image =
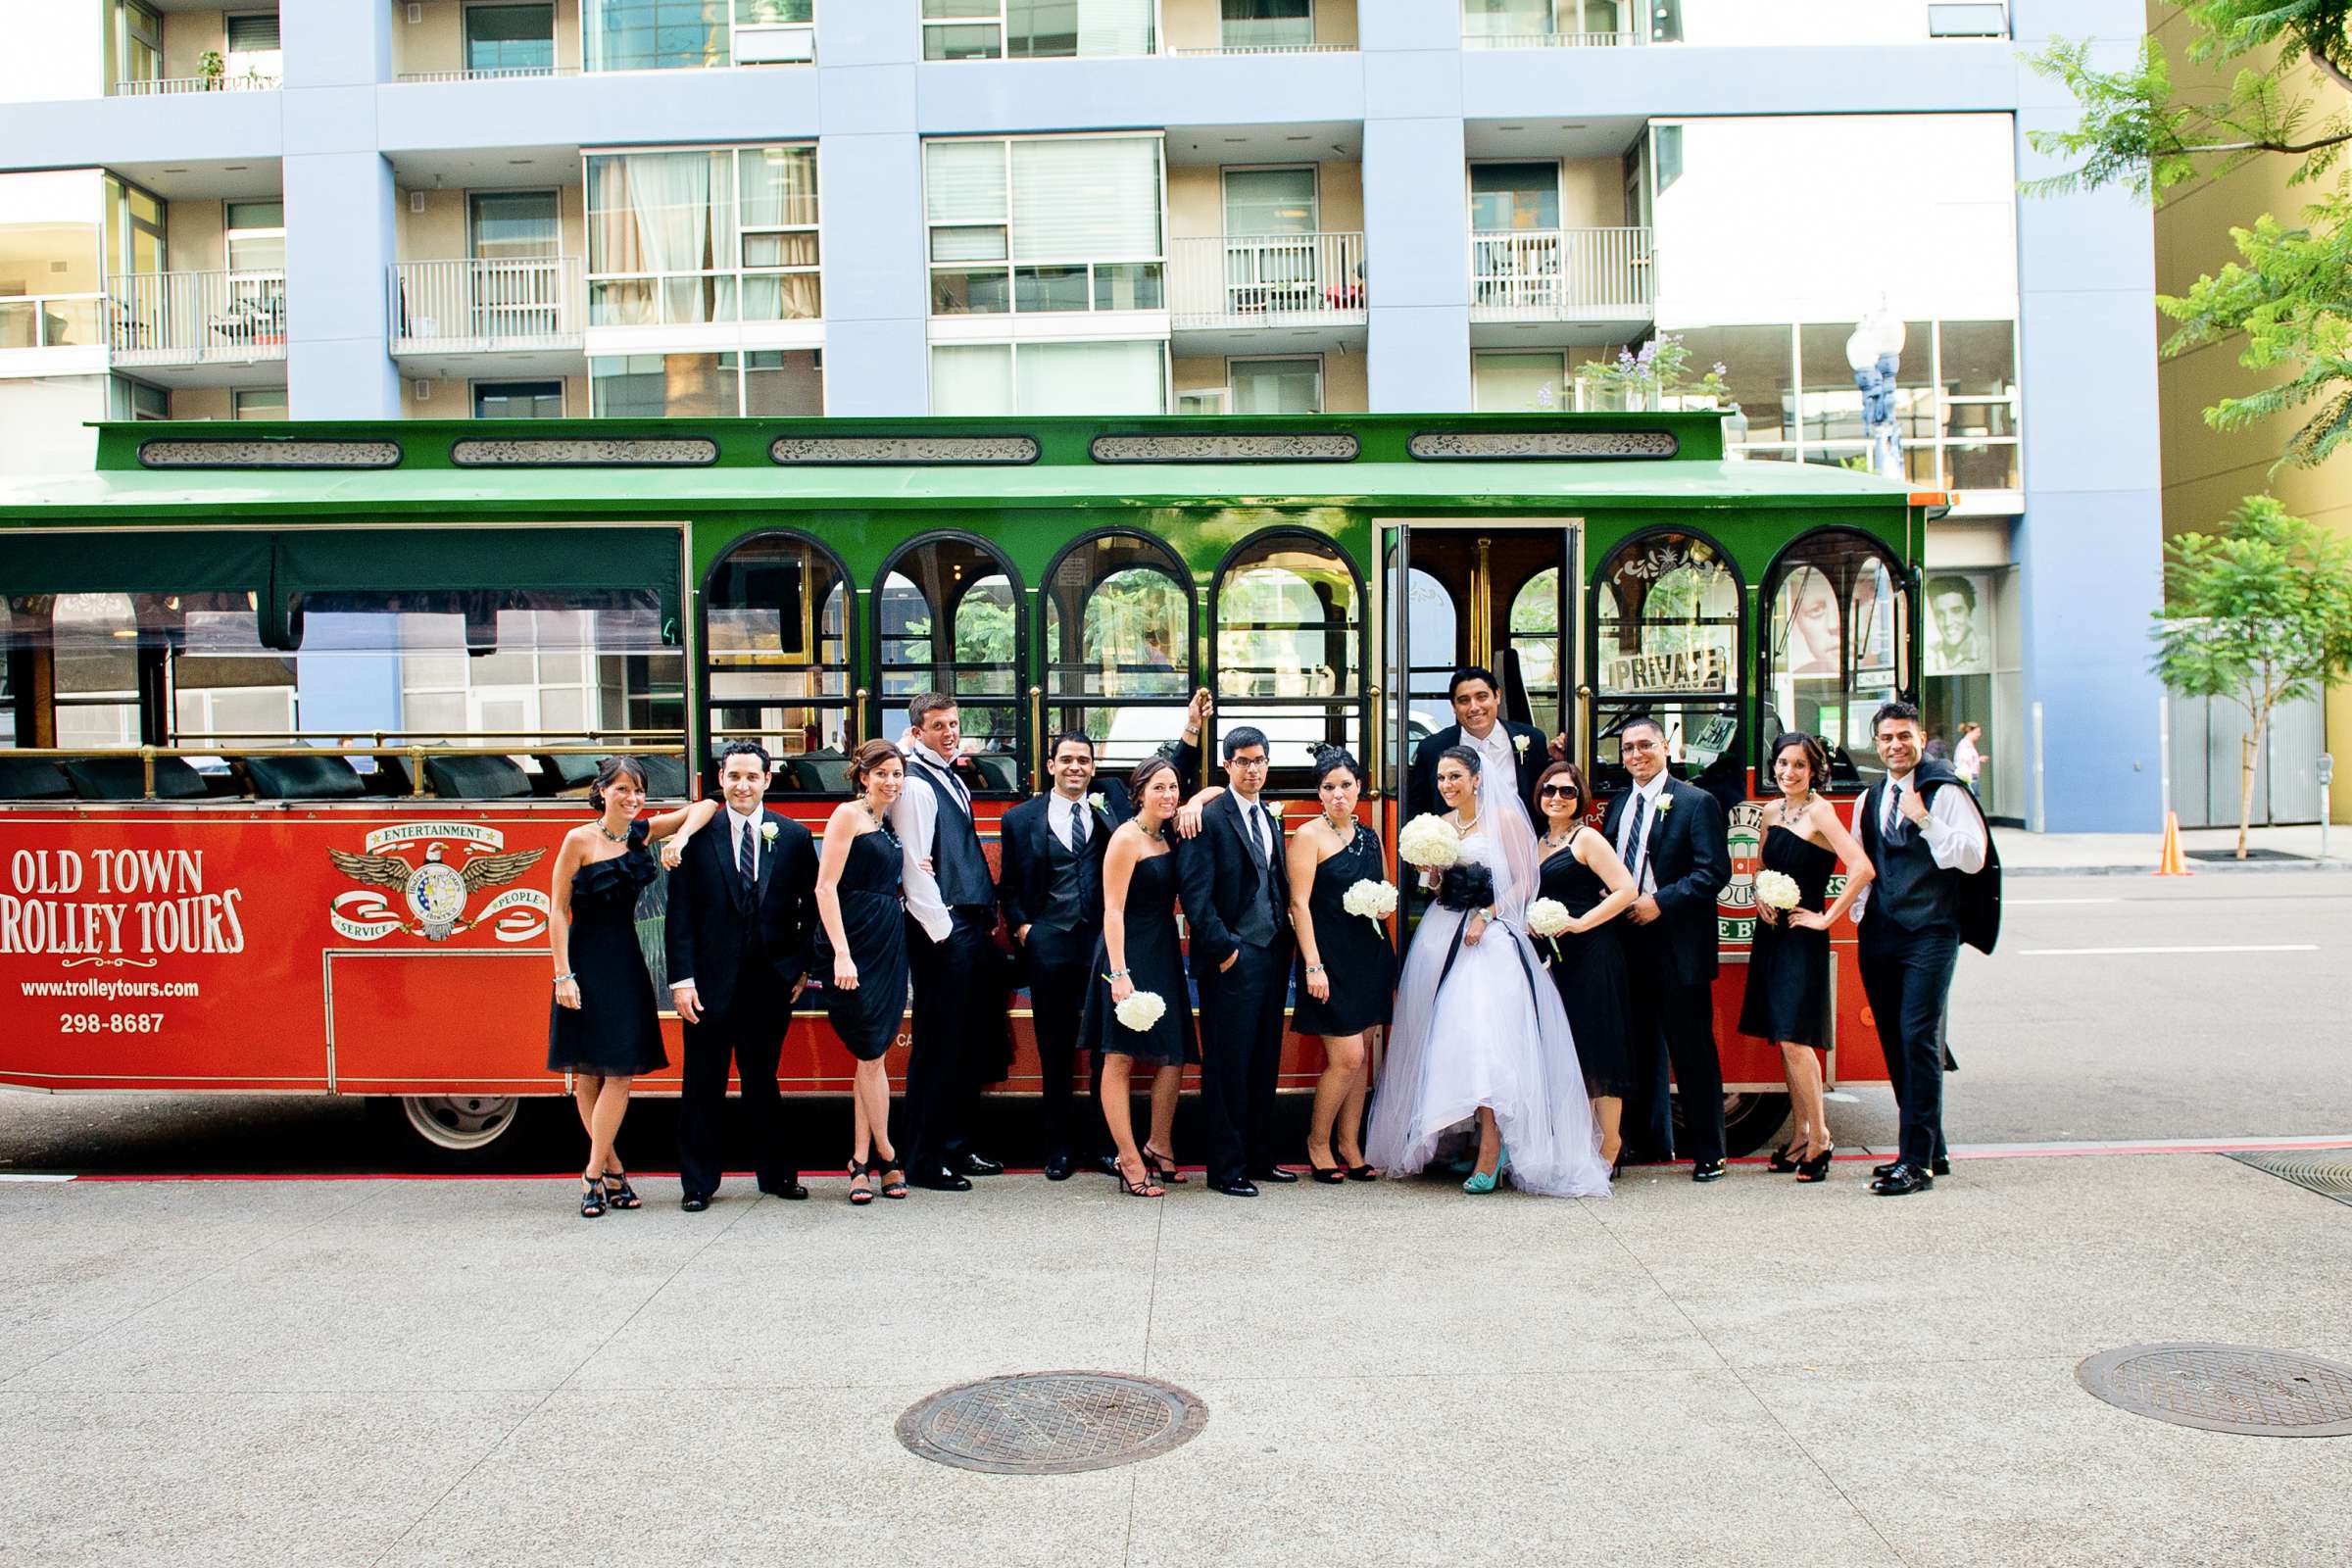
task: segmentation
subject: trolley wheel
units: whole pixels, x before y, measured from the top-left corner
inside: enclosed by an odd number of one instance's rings
[[[374,1098],[368,1106],[381,1129],[400,1147],[408,1162],[419,1168],[437,1170],[470,1170],[485,1167],[497,1152],[520,1142],[514,1132],[524,1116],[525,1102],[517,1097],[449,1095]]]
[[[1759,1150],[1785,1123],[1790,1111],[1791,1101],[1786,1093],[1734,1092],[1723,1095],[1726,1156],[1736,1158]],[[1672,1098],[1672,1115],[1679,1147],[1684,1121],[1679,1094]]]

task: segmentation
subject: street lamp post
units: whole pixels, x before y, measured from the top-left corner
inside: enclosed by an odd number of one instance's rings
[[[1870,470],[1898,481],[1905,476],[1894,414],[1894,393],[1902,349],[1906,341],[1906,326],[1882,304],[1858,325],[1846,342],[1846,356],[1863,398],[1864,425],[1871,444]]]

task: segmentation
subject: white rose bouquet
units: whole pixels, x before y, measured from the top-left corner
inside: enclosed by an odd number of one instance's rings
[[[1396,889],[1386,880],[1358,879],[1345,891],[1342,902],[1344,910],[1349,914],[1363,916],[1378,923],[1387,919],[1397,908],[1398,897]]]
[[[1424,813],[1406,823],[1398,835],[1398,853],[1403,861],[1428,870],[1443,870],[1456,864],[1460,858],[1460,840],[1455,830],[1436,814]]]
[[[1118,1022],[1128,1029],[1139,1033],[1147,1032],[1156,1024],[1166,1011],[1166,1003],[1157,993],[1138,990],[1116,1004],[1114,1011]]]
[[[1555,959],[1561,956],[1556,938],[1567,932],[1571,924],[1571,917],[1565,906],[1557,900],[1542,898],[1536,900],[1528,906],[1526,917],[1529,929],[1534,935],[1544,938],[1550,947]]]
[[[1795,908],[1800,901],[1800,890],[1793,878],[1778,870],[1765,869],[1759,871],[1754,878],[1754,887],[1759,906],[1785,912]]]

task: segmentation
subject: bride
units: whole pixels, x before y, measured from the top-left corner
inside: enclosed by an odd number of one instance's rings
[[[1539,877],[1533,829],[1506,768],[1483,779],[1479,752],[1457,745],[1440,754],[1436,785],[1451,809],[1442,819],[1460,837],[1460,860],[1438,881],[1438,897],[1420,922],[1399,976],[1396,1012],[1366,1144],[1368,1161],[1394,1177],[1423,1170],[1447,1135],[1475,1128],[1477,1153],[1465,1191],[1491,1193],[1504,1174],[1522,1190],[1551,1196],[1607,1196],[1611,1184],[1558,991],[1544,975],[1522,918]]]

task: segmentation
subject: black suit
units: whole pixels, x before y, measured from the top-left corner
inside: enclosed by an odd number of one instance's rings
[[[1459,744],[1478,745],[1465,739],[1458,723],[1436,731],[1417,745],[1412,760],[1404,808],[1408,816],[1448,809],[1437,790],[1436,773],[1439,757],[1447,748]],[[1536,781],[1552,760],[1548,738],[1533,725],[1504,720],[1497,720],[1513,740],[1516,757],[1518,799],[1540,822],[1541,818],[1532,802]],[[1518,749],[1515,741],[1525,736],[1528,746]]]
[[[730,1057],[740,1076],[743,1100],[753,1132],[755,1169],[760,1191],[777,1191],[798,1181],[798,1167],[785,1144],[777,1070],[794,990],[808,971],[817,921],[813,896],[817,858],[810,832],[794,821],[762,810],[753,829],[775,823],[775,838],[757,848],[757,882],[748,882],[740,872],[729,811],[724,809],[689,841],[680,864],[669,875],[664,938],[669,978],[695,981],[703,1021],[684,1025],[684,1062],[679,1133],[679,1161],[683,1193],[708,1198],[718,1189],[722,1172],[720,1127]]]
[[[1000,826],[1001,865],[998,887],[1000,906],[1025,965],[1041,1072],[1041,1108],[1048,1155],[1072,1153],[1073,1065],[1082,1011],[1094,979],[1093,961],[1103,918],[1102,863],[1111,833],[1135,813],[1123,780],[1098,776],[1088,791],[1102,796],[1102,809],[1091,810],[1073,918],[1052,919],[1056,866],[1066,863],[1066,849],[1052,842],[1051,795],[1032,798],[1006,812]],[[1171,756],[1181,780],[1198,762],[1198,749],[1180,740]],[[1107,1133],[1098,1118],[1089,1117],[1090,1153],[1108,1152]],[[1101,1061],[1098,1055],[1092,1066],[1093,1098],[1100,1099]]]
[[[1228,790],[1205,808],[1199,837],[1179,846],[1177,871],[1188,929],[1192,973],[1200,993],[1202,1100],[1206,1120],[1208,1177],[1213,1186],[1238,1181],[1275,1164],[1274,1112],[1293,942],[1285,845],[1278,819],[1264,820],[1271,849],[1262,857],[1244,825],[1240,798]]]
[[[1670,1057],[1683,1103],[1688,1156],[1697,1162],[1721,1160],[1725,1152],[1722,1075],[1714,1032],[1712,986],[1719,966],[1717,898],[1730,879],[1726,814],[1712,794],[1680,780],[1669,780],[1658,801],[1663,809],[1645,812],[1646,869],[1661,915],[1647,925],[1619,922],[1627,956],[1633,1085],[1622,1120],[1628,1149],[1634,1156],[1670,1157],[1674,1154],[1666,1068]],[[1630,790],[1610,801],[1602,829],[1614,845],[1636,792]],[[1622,858],[1633,871],[1641,853],[1631,844]]]

